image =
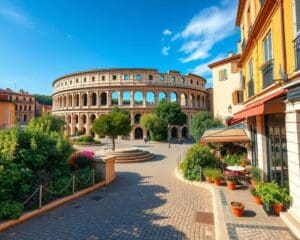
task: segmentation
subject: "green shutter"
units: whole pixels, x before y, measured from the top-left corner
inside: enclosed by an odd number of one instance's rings
[[[295,18],[296,28],[296,32],[298,33],[300,30],[300,0],[296,0],[294,1],[295,7],[295,17],[296,19]]]

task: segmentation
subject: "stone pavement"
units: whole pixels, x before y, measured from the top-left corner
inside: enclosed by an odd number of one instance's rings
[[[209,191],[184,183],[174,177],[174,169],[177,164],[177,157],[189,147],[188,145],[176,145],[172,144],[170,150],[167,144],[150,144],[144,145],[142,141],[127,142],[123,140],[123,143],[147,148],[157,154],[156,158],[152,161],[140,163],[122,164],[116,164],[117,177],[115,182],[110,185],[64,205],[35,218],[0,233],[0,239],[32,240],[37,239],[41,240],[54,239],[66,240],[71,239],[85,239],[89,240],[108,239],[156,239],[160,240],[169,239],[201,239],[210,240],[215,238],[213,223],[204,223],[200,215],[204,213],[208,215],[212,213],[212,199]],[[196,222],[196,214],[197,218],[200,222]]]

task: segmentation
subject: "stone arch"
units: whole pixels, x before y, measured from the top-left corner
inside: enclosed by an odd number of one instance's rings
[[[194,94],[191,94],[190,97],[190,102],[192,107],[195,107],[196,99]]]
[[[91,125],[97,117],[96,118],[96,114],[91,114],[89,117]]]
[[[66,115],[65,122],[66,120],[66,123],[70,124],[71,122],[71,115]]]
[[[68,107],[72,107],[73,99],[72,95],[68,95],[67,99],[68,105]]]
[[[76,136],[78,132],[78,128],[76,127],[74,127],[74,133]]]
[[[27,114],[24,114],[23,117],[23,122],[26,123],[28,119]]]
[[[141,116],[143,116],[139,113],[138,113],[134,115],[134,120],[135,124],[139,124],[140,122]]]
[[[76,125],[77,124],[79,123],[79,119],[77,114],[75,114],[73,115],[73,119]]]
[[[182,130],[182,137],[184,138],[188,138],[188,128],[187,127],[183,127]]]
[[[199,107],[203,106],[200,98],[200,95],[197,95],[197,107]]]
[[[130,105],[131,101],[130,92],[129,91],[125,91],[123,92],[122,93],[122,105]]]
[[[158,98],[159,102],[164,100],[165,102],[167,100],[167,96],[166,92],[161,91],[160,93],[159,91]]]
[[[100,95],[100,98],[101,106],[107,105],[107,93],[106,92],[102,92]]]
[[[178,131],[177,127],[172,127],[171,132],[171,138],[174,139],[178,139]]]
[[[146,104],[149,105],[155,105],[155,96],[154,92],[150,91],[149,90],[146,94]]]
[[[143,139],[143,129],[139,127],[137,127],[136,129],[135,127],[134,134],[134,138],[137,139]]]
[[[82,124],[86,124],[87,122],[87,118],[86,114],[82,114],[80,118],[81,118]]]
[[[143,103],[143,93],[140,91],[136,91],[134,94],[134,104],[137,105],[142,105]]]
[[[87,104],[88,98],[86,93],[83,93],[81,98],[82,102],[82,106],[87,106]]]
[[[86,135],[87,131],[85,127],[82,127],[81,130],[83,135]]]
[[[119,105],[119,93],[117,91],[113,91],[111,94],[111,105]]]
[[[188,104],[187,95],[185,93],[181,93],[180,96],[180,100],[181,106],[188,106]]]
[[[90,96],[91,107],[92,106],[96,106],[97,104],[97,94],[94,92],[92,92]]]
[[[178,98],[177,93],[172,91],[172,93],[171,91],[169,96],[170,102],[174,102],[178,103]]]
[[[63,99],[63,107],[66,107],[67,105],[67,98],[64,94]]]
[[[79,104],[79,94],[75,94],[74,96],[74,100],[75,106],[77,106],[78,108]]]

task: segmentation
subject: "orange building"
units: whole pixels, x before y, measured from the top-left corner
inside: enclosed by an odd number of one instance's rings
[[[14,127],[15,121],[15,104],[11,101],[9,99],[9,95],[4,91],[0,89],[0,130],[4,129],[8,129]]]

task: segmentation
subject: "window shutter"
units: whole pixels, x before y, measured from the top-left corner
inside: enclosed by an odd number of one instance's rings
[[[271,31],[268,35],[269,45],[268,43],[269,47],[268,45],[269,49],[269,55],[268,58],[269,56],[268,60],[271,60],[272,58],[272,36]]]
[[[263,43],[264,47],[263,45],[264,57],[264,62],[267,62],[268,59],[267,54],[267,38],[266,38]]]
[[[224,69],[224,80],[227,80],[227,69]]]
[[[237,91],[234,91],[232,94],[232,101],[234,105],[236,105],[238,101],[237,96]]]
[[[295,0],[294,3],[295,1],[294,5],[295,3],[295,16],[296,20],[295,18],[296,28],[296,29],[297,34],[300,30],[300,0]]]

